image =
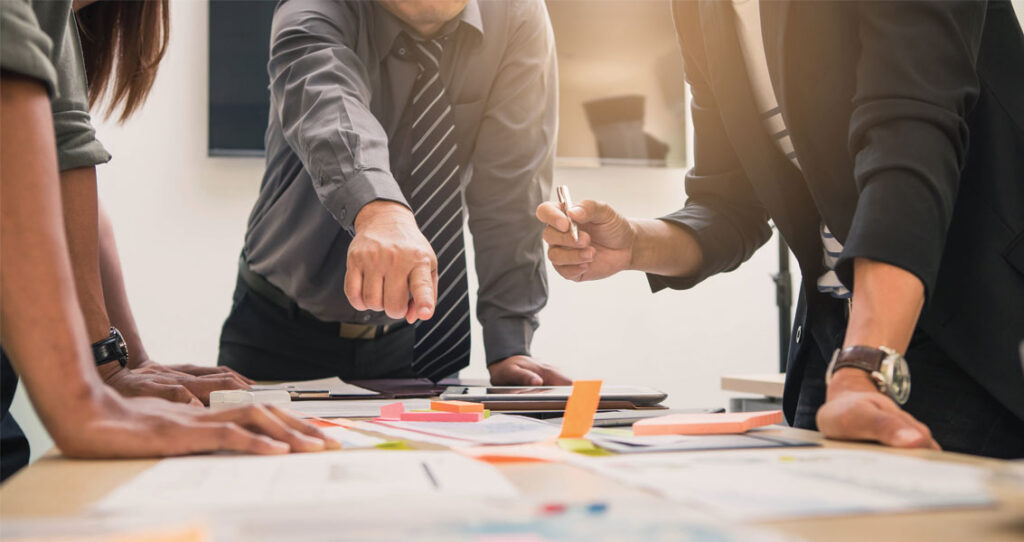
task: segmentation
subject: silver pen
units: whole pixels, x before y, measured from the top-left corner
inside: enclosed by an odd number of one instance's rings
[[[572,203],[568,187],[565,185],[561,185],[556,188],[557,197],[563,212],[569,220],[569,231],[574,241],[579,241],[579,236],[577,224],[569,216],[569,209],[572,205]]]

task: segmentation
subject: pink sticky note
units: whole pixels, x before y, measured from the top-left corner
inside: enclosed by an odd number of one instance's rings
[[[641,420],[633,424],[633,434],[639,436],[677,434],[689,435],[706,434],[729,434],[742,433],[754,428],[782,422],[783,418],[782,411],[768,411],[766,412],[731,413],[720,413],[710,414],[702,413],[669,415]]]
[[[451,412],[425,411],[427,412],[405,412],[400,414],[400,421],[417,421],[440,422],[480,422],[484,417],[482,412],[459,413]]]
[[[389,404],[381,407],[381,412],[380,417],[386,419],[399,420],[404,412],[404,405],[400,402]]]

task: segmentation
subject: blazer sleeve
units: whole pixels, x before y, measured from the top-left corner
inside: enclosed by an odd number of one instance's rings
[[[682,51],[685,77],[692,91],[691,111],[694,128],[694,166],[686,175],[685,185],[688,198],[683,208],[660,219],[686,229],[694,235],[702,250],[703,265],[694,275],[685,277],[669,277],[647,274],[653,292],[666,288],[689,289],[714,274],[734,270],[770,238],[771,233],[766,210],[756,196],[748,178],[739,161],[725,130],[714,94],[696,59],[702,51],[693,50],[702,44],[694,2],[674,2],[673,13]]]
[[[986,2],[942,2],[863,2],[859,4],[859,36],[862,51],[856,70],[856,89],[849,129],[849,150],[855,162],[855,178],[859,194],[855,215],[836,269],[846,287],[853,289],[853,259],[866,258],[895,265],[916,275],[925,286],[926,296],[933,291],[957,194],[960,175],[967,155],[968,131],[966,119],[980,93],[976,67],[986,8]]]

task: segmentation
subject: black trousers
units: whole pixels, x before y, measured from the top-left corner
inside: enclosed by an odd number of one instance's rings
[[[1024,458],[1024,421],[1011,412],[963,370],[923,331],[916,330],[906,356],[911,375],[911,395],[903,409],[930,428],[935,439],[944,450],[1000,458]],[[825,371],[828,361],[824,359],[817,345],[808,345],[808,355],[818,359],[808,359],[798,401],[793,426],[816,430],[815,414],[825,398]],[[842,336],[836,339],[836,344],[842,344]]]
[[[30,452],[28,440],[19,426],[10,413],[10,409],[18,382],[18,378],[5,352],[0,347],[0,483],[28,464]]]
[[[411,369],[415,331],[414,326],[406,326],[374,340],[340,338],[338,325],[315,321],[274,304],[252,290],[239,278],[233,298],[233,307],[223,326],[221,337],[218,364],[229,367],[251,378],[259,380],[302,380],[337,376],[343,379],[410,378],[416,376]]]

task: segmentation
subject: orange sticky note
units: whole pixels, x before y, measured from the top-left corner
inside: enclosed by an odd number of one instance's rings
[[[636,421],[633,425],[633,434],[639,436],[679,434],[684,435],[717,434],[735,434],[742,433],[754,428],[783,422],[783,414],[781,410],[776,411],[737,413],[717,413],[713,414],[701,413],[668,415]]]
[[[442,401],[440,400],[431,401],[431,410],[458,413],[483,412],[484,408],[483,404],[465,401],[451,400]]]
[[[403,412],[405,412],[403,403],[399,402],[382,406],[380,417],[386,419],[399,420]]]
[[[574,381],[571,394],[567,402],[560,438],[582,438],[589,432],[592,427],[595,413],[599,404],[602,381],[595,380],[593,381]]]

